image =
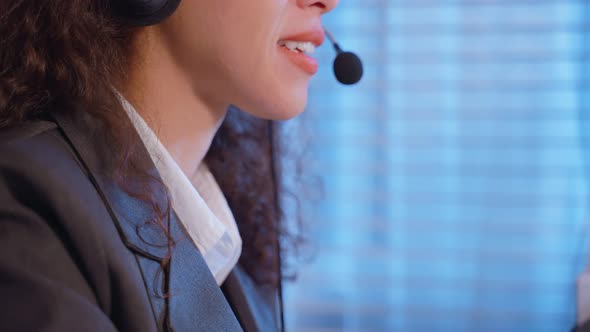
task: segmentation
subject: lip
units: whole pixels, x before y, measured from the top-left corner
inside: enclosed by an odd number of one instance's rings
[[[291,62],[308,74],[313,75],[318,72],[318,62],[315,58],[303,53],[298,53],[291,51],[285,47],[279,46],[277,45],[281,54],[285,55]],[[321,46],[325,39],[325,33],[323,29],[316,29],[290,35],[281,38],[280,40],[287,40],[301,42],[310,42],[317,47]]]
[[[280,53],[286,56],[288,60],[305,72],[310,75],[314,75],[317,73],[319,65],[316,59],[307,55],[303,53],[298,53],[291,51],[285,47],[277,45]]]
[[[325,39],[325,33],[323,29],[314,29],[311,30],[282,37],[280,40],[288,40],[300,42],[309,42],[313,43],[317,47],[322,45]]]

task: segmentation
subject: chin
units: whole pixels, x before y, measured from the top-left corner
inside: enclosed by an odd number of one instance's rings
[[[305,104],[296,106],[288,107],[280,109],[274,109],[271,113],[266,116],[263,116],[263,118],[270,120],[282,121],[289,120],[299,115],[304,112],[305,108]]]
[[[304,112],[307,102],[307,89],[302,93],[293,94],[295,93],[283,94],[283,98],[277,97],[270,100],[259,100],[258,103],[252,103],[250,107],[239,108],[255,117],[256,117],[268,120],[282,121],[291,119],[299,115]],[[274,96],[279,96],[282,94],[274,94]],[[269,94],[266,96],[273,96],[273,94]]]

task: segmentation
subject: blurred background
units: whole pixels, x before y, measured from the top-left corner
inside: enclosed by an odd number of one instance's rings
[[[344,49],[355,51],[364,59],[365,76],[359,84],[349,87],[336,83],[330,66],[335,54],[328,42],[315,53],[323,66],[312,82],[309,107],[303,116],[283,124],[286,134],[303,128],[309,133],[307,141],[289,140],[289,144],[305,150],[303,172],[315,174],[322,190],[311,180],[308,192],[294,177],[290,184],[298,188],[311,247],[309,262],[298,265],[298,280],[284,285],[287,331],[568,331],[574,326],[576,310],[575,282],[588,257],[590,184],[590,84],[589,41],[590,3],[585,0],[340,0],[340,6],[323,20]],[[296,205],[288,198],[285,206],[289,216]]]

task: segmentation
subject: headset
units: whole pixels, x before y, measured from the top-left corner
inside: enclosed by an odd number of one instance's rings
[[[156,24],[162,21],[168,17],[176,10],[179,5],[181,0],[111,0],[110,3],[114,11],[115,15],[125,23],[134,26],[146,26]],[[355,53],[343,51],[330,33],[324,29],[337,54],[333,64],[333,71],[338,81],[343,84],[348,85],[356,84],[363,77],[363,66],[359,57]]]
[[[118,18],[126,24],[133,26],[147,26],[156,24],[162,21],[171,15],[176,10],[180,3],[180,0],[110,0],[111,7]]]

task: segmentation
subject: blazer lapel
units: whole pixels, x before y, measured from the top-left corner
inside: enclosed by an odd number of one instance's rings
[[[85,112],[80,110],[74,111],[75,115],[53,114],[53,118],[60,128],[79,159],[109,211],[125,245],[136,254],[140,268],[143,274],[156,319],[162,328],[171,328],[177,331],[190,331],[211,330],[238,331],[242,329],[205,262],[173,211],[170,218],[169,230],[176,243],[171,252],[171,261],[167,270],[162,272],[160,265],[169,252],[167,236],[156,226],[146,226],[146,221],[153,220],[155,213],[152,206],[132,196],[115,184],[110,175],[114,170],[115,161],[109,149],[109,142],[105,140],[104,130],[99,123]],[[160,179],[159,175],[145,147],[140,142],[138,157],[153,178]],[[130,188],[141,188],[141,180],[130,177],[125,179]],[[132,139],[141,142],[137,133],[133,130]],[[163,190],[155,190],[156,195],[165,195]]]
[[[146,258],[160,263],[168,255],[167,239],[165,235],[154,227],[146,226],[146,221],[152,220],[155,216],[152,206],[130,195],[114,183],[111,175],[115,170],[116,161],[109,150],[110,144],[105,137],[103,128],[93,119],[83,111],[77,111],[75,116],[59,113],[53,114],[54,118],[80,160],[89,177],[98,191],[114,221],[125,245],[134,252]],[[142,164],[149,170],[152,177],[159,177],[155,168],[145,148],[141,146],[139,157]],[[138,179],[126,178],[130,187],[140,187]],[[140,139],[134,135],[133,139]]]
[[[172,252],[170,271],[170,307],[175,309],[170,314],[170,325],[177,331],[242,331],[241,327],[232,310],[203,259],[202,255],[198,254],[198,250],[174,212],[171,223],[171,230],[174,238],[178,239]],[[201,285],[213,285],[210,287],[205,287]],[[221,305],[212,305],[217,303]]]
[[[222,289],[243,327],[247,331],[279,331],[279,311],[278,294],[269,287],[261,286],[257,286],[249,276],[238,265],[230,273],[222,286]]]

